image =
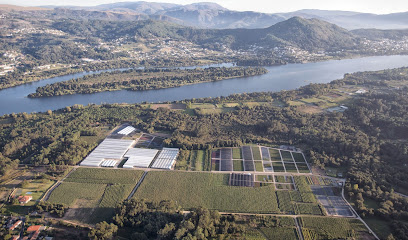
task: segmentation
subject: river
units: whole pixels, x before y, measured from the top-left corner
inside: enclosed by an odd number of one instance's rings
[[[80,77],[91,73],[80,73],[47,79],[11,88],[0,90],[0,115],[14,113],[25,112],[29,113],[34,112],[43,112],[50,109],[53,110],[76,104],[86,105],[90,103],[100,104],[103,103],[131,103],[172,101],[196,98],[225,96],[236,93],[245,93],[265,91],[275,91],[295,89],[310,83],[327,83],[333,80],[342,78],[345,73],[351,73],[359,71],[371,71],[408,66],[408,56],[394,55],[396,56],[383,56],[369,57],[354,59],[334,60],[323,62],[300,64],[292,64],[270,67],[266,67],[269,72],[263,75],[243,78],[238,78],[214,82],[210,82],[184,86],[175,88],[141,91],[129,91],[125,90],[90,94],[80,94],[61,96],[38,98],[27,98],[28,93],[35,92],[36,88],[48,84]],[[232,66],[232,64],[216,64],[210,66]]]

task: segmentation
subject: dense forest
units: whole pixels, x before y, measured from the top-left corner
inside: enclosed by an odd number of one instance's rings
[[[267,101],[278,100],[286,102],[298,96],[312,97],[324,94],[335,88],[347,85],[358,85],[374,89],[365,94],[354,97],[347,110],[342,113],[307,114],[297,110],[296,106],[279,108],[273,106],[237,107],[234,111],[216,114],[200,114],[198,110],[195,115],[189,115],[182,112],[163,109],[154,110],[142,108],[138,105],[106,105],[74,106],[52,112],[32,114],[25,113],[5,115],[0,120],[0,131],[1,169],[3,174],[20,162],[38,165],[44,164],[71,165],[78,163],[97,143],[96,139],[105,126],[112,127],[120,123],[127,122],[149,132],[159,131],[172,132],[172,137],[164,141],[166,145],[188,149],[201,149],[228,146],[236,146],[248,143],[259,143],[267,145],[289,144],[301,147],[311,162],[320,168],[333,167],[342,167],[346,169],[347,175],[346,193],[351,200],[356,202],[358,212],[363,216],[377,216],[390,222],[394,236],[398,239],[407,239],[408,199],[400,197],[393,191],[406,191],[408,174],[407,168],[408,150],[407,138],[408,134],[408,98],[407,93],[408,69],[403,68],[376,72],[365,72],[345,75],[344,79],[338,80],[328,84],[312,84],[296,90],[276,93],[261,93],[243,94],[207,99],[189,100],[189,102],[203,102],[220,103],[242,101]],[[363,202],[368,199],[378,202],[378,208],[367,207]]]
[[[217,81],[231,78],[244,77],[264,74],[268,72],[265,68],[255,67],[232,67],[228,68],[224,67],[209,67],[211,68],[179,69],[133,69],[122,71],[114,71],[84,76],[84,77],[63,82],[58,82],[37,88],[35,93],[30,94],[29,97],[36,97],[53,96],[80,93],[91,93],[124,89],[136,91],[177,87],[184,85],[193,84],[211,81]]]

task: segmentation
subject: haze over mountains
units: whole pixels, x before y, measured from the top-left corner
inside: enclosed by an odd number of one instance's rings
[[[139,20],[156,19],[163,20],[185,25],[203,28],[264,28],[285,20],[295,16],[299,16],[305,18],[315,18],[333,23],[349,30],[362,28],[395,29],[408,28],[408,12],[396,13],[381,15],[366,13],[342,11],[314,10],[300,10],[295,12],[270,14],[248,11],[242,12],[229,10],[215,3],[197,3],[186,5],[163,3],[145,2],[141,1],[139,2],[120,2],[89,7],[71,6],[44,6],[47,8],[54,8],[59,12],[65,12],[73,17],[102,18],[114,20]]]

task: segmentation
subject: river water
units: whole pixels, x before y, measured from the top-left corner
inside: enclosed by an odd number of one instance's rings
[[[53,110],[76,104],[86,105],[90,103],[100,104],[103,103],[131,103],[172,101],[196,98],[225,96],[236,93],[245,93],[265,91],[275,91],[295,89],[310,83],[327,83],[333,80],[342,78],[345,73],[351,73],[359,71],[371,71],[408,66],[408,56],[394,55],[396,56],[379,56],[354,59],[336,60],[323,62],[300,64],[292,64],[270,67],[266,67],[269,72],[265,75],[242,78],[238,78],[214,82],[210,82],[167,89],[140,91],[129,91],[125,90],[117,91],[88,94],[80,94],[61,96],[38,98],[28,98],[27,94],[35,92],[36,88],[44,85],[79,77],[97,72],[85,72],[47,79],[7,89],[0,90],[0,115],[14,113],[25,112],[29,113],[34,112],[43,112],[50,109]],[[221,64],[209,65],[214,67],[221,66],[232,66],[232,64],[225,63]]]

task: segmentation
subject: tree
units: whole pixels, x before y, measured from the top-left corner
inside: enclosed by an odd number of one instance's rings
[[[105,221],[97,224],[96,224],[95,228],[90,231],[88,235],[88,236],[90,239],[99,240],[107,240],[112,238],[117,231],[118,229],[118,227],[114,224],[113,223],[109,224]]]

